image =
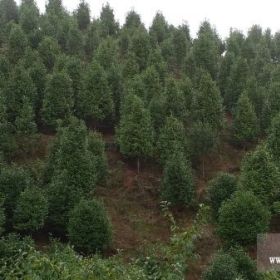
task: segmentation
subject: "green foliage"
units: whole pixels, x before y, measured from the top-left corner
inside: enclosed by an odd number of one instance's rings
[[[194,193],[194,186],[191,167],[189,163],[181,153],[175,152],[167,161],[165,164],[162,182],[161,189],[161,196],[163,200],[167,200],[169,202],[174,206],[177,205],[189,205],[193,199]]]
[[[56,72],[51,75],[48,80],[46,86],[45,94],[43,102],[42,115],[45,124],[53,128],[57,128],[57,120],[63,120],[67,118],[71,115],[73,108],[74,104],[73,100],[72,81],[66,73],[62,72]]]
[[[15,166],[9,167],[5,166],[1,166],[0,171],[0,192],[4,195],[5,199],[4,204],[5,213],[7,225],[10,227],[14,211],[16,207],[17,201],[19,197],[21,192],[25,190],[25,189],[30,183],[30,177],[28,173],[23,169]]]
[[[89,135],[88,144],[88,148],[89,152],[91,152],[93,159],[94,168],[93,173],[95,174],[96,178],[96,182],[101,184],[106,182],[106,178],[108,174],[108,166],[107,159],[105,151],[105,145],[101,135],[97,133],[90,133]]]
[[[233,125],[232,130],[233,128],[233,137],[234,141],[238,144],[244,144],[249,141],[256,139],[259,129],[258,124],[258,120],[251,102],[250,101],[247,94],[244,91],[240,96],[238,100],[235,115],[234,113]]]
[[[87,3],[83,0],[81,0],[79,4],[78,8],[76,11],[76,15],[78,23],[79,29],[82,30],[86,30],[88,27],[90,23],[90,9],[88,3]]]
[[[252,193],[248,191],[238,191],[233,195],[231,199],[223,203],[219,211],[218,226],[218,233],[227,243],[234,244],[247,245],[256,243],[257,234],[264,232],[268,229],[270,218],[270,213],[268,209],[260,202],[256,196]]]
[[[166,118],[165,126],[161,128],[160,131],[158,140],[157,145],[158,154],[160,158],[161,163],[164,164],[166,160],[168,160],[174,152],[179,152],[186,156],[187,156],[187,152],[186,133],[183,125],[179,120],[172,116]]]
[[[219,210],[223,202],[224,202],[229,199],[230,199],[231,195],[236,191],[237,187],[237,178],[233,175],[226,173],[219,173],[216,177],[209,182],[207,192],[210,204],[212,208],[213,214],[215,218],[219,218],[218,217]]]
[[[11,30],[10,32],[8,44],[8,54],[9,58],[12,63],[16,63],[21,57],[23,57],[25,51],[28,44],[26,36],[19,25],[14,25]]]
[[[190,129],[189,133],[190,149],[191,152],[193,157],[195,158],[207,155],[210,152],[215,148],[218,141],[217,137],[216,132],[209,123],[195,122]]]
[[[273,161],[272,157],[267,150],[266,146],[259,146],[255,151],[248,154],[245,158],[242,163],[240,179],[241,188],[245,190],[250,190],[264,203],[269,206],[279,199],[280,192],[279,183],[280,174],[278,168]]]
[[[199,121],[203,123],[208,123],[213,129],[220,130],[223,126],[223,111],[222,100],[219,89],[214,81],[212,80],[210,75],[206,72],[202,71],[199,80],[197,89],[194,91],[192,103],[191,107],[192,113],[192,119],[195,121]]]
[[[114,109],[112,95],[109,88],[107,78],[104,70],[95,60],[88,68],[85,75],[83,85],[83,89],[80,95],[78,102],[79,109],[83,114],[84,118],[96,121],[101,121],[109,118],[114,114]]]
[[[108,3],[106,5],[102,7],[102,10],[100,16],[100,21],[101,33],[103,37],[112,36],[116,35],[118,31],[119,27],[119,24],[115,21],[114,14],[113,10],[111,8]]]
[[[39,14],[39,10],[34,0],[23,0],[20,7],[19,14],[19,23],[24,31],[28,34],[28,33],[33,32],[38,28],[39,23],[39,19],[40,15]]]
[[[52,148],[50,154],[46,168],[45,175],[46,182],[49,183],[48,193],[49,203],[49,221],[57,231],[63,232],[65,230],[68,219],[69,210],[79,201],[81,197],[86,195],[94,189],[96,182],[102,175],[102,170],[96,174],[96,162],[98,159],[101,164],[101,156],[92,154],[90,148],[88,140],[88,133],[84,123],[76,118],[70,118],[68,126],[59,128],[58,135]]]
[[[153,151],[153,131],[150,114],[148,110],[144,108],[144,104],[140,98],[134,95],[129,95],[125,98],[121,114],[120,125],[117,134],[121,153],[129,157],[143,158],[152,156]]]
[[[57,42],[54,38],[50,37],[45,37],[39,45],[38,50],[42,60],[47,69],[50,70],[52,69],[55,63],[56,57],[59,54],[60,50],[59,46]]]
[[[1,236],[4,231],[5,227],[4,228],[5,224],[5,214],[3,205],[4,205],[5,198],[3,194],[1,192],[0,195],[0,234]]]
[[[78,250],[87,253],[95,253],[98,251],[102,251],[107,248],[110,244],[111,240],[111,227],[105,211],[102,204],[95,200],[82,200],[75,207],[71,212],[69,221],[68,232],[70,241],[74,246]]]
[[[4,159],[9,159],[14,154],[17,147],[16,148],[16,143],[14,135],[13,136],[14,129],[13,125],[8,121],[7,111],[3,96],[0,96],[0,156]]]
[[[234,247],[226,251],[222,251],[217,253],[212,261],[212,262],[203,275],[203,279],[208,280],[214,280],[218,279],[229,280],[241,279],[248,280],[255,280],[260,279],[258,275],[255,262],[247,255],[241,247]]]
[[[9,77],[4,92],[6,100],[7,112],[9,120],[14,121],[17,116],[21,110],[23,105],[24,98],[28,99],[32,106],[34,105],[36,98],[36,88],[28,72],[21,65],[17,65],[13,70]]]
[[[267,145],[268,149],[273,157],[273,158],[278,166],[279,162],[280,156],[280,133],[280,114],[279,114],[273,119],[272,123],[267,140]]]
[[[18,19],[18,9],[15,1],[13,0],[1,0],[0,3],[0,25],[3,25],[8,23],[11,21],[15,21],[15,23]]]
[[[206,280],[214,280],[218,279],[225,280],[233,280],[238,279],[238,273],[237,266],[235,262],[234,258],[229,255],[224,253],[219,253],[221,254],[216,255],[211,265],[206,271],[203,275],[203,279]]]
[[[42,190],[36,187],[27,187],[20,195],[18,199],[16,207],[14,213],[13,222],[14,220],[14,228],[19,231],[30,232],[36,231],[43,227],[46,217],[48,213],[48,204],[47,200],[42,191]]]
[[[35,144],[37,128],[35,121],[35,118],[34,114],[33,109],[28,99],[29,98],[24,97],[23,100],[23,104],[21,109],[20,110],[18,115],[15,120],[16,134],[18,144],[18,148],[24,152],[31,152],[34,147],[33,145]]]
[[[219,45],[220,43],[216,32],[211,26],[209,22],[205,21],[201,24],[198,34],[198,38],[194,42],[193,46],[193,50],[195,61],[196,66],[202,68],[210,73],[211,77],[215,80],[217,77],[218,70],[219,54]]]

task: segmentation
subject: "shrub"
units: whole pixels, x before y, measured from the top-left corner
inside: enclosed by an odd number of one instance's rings
[[[70,243],[71,242],[77,250],[86,253],[94,253],[98,251],[102,251],[110,245],[111,237],[111,228],[110,223],[107,216],[102,204],[95,200],[81,200],[79,204],[76,205],[70,215],[68,230]]]

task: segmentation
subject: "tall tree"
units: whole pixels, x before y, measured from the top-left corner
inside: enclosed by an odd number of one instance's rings
[[[157,148],[158,154],[160,158],[161,163],[164,164],[171,156],[173,154],[176,152],[182,153],[186,158],[187,154],[187,150],[186,135],[185,129],[183,125],[179,120],[172,116],[166,118],[166,120],[165,124],[160,130],[159,136],[157,144]]]
[[[267,145],[268,149],[273,157],[274,160],[277,164],[279,167],[280,153],[280,114],[277,114],[274,118],[272,122],[272,124],[270,128],[269,133],[267,140]]]
[[[82,112],[85,119],[96,121],[102,121],[109,118],[113,116],[114,112],[114,108],[113,103],[112,94],[108,85],[107,77],[105,72],[103,68],[94,60],[93,63],[88,66],[88,71],[86,71],[83,82],[83,89],[80,94],[79,101],[79,110]]]
[[[199,121],[203,123],[208,123],[214,129],[218,130],[222,128],[224,119],[223,112],[222,100],[220,92],[215,82],[211,78],[210,74],[206,72],[202,71],[199,80],[197,88],[194,92],[193,97],[191,108],[192,112],[192,117],[194,121]]]
[[[70,116],[72,112],[74,103],[73,100],[72,81],[66,73],[62,72],[56,72],[51,75],[48,80],[46,86],[45,94],[43,102],[42,115],[45,124],[53,128],[57,128],[57,122],[60,118],[62,120]]]
[[[40,15],[39,10],[34,0],[23,0],[20,7],[19,14],[19,22],[21,26],[25,33],[30,34],[30,33],[35,31],[39,26],[39,21]]]
[[[193,198],[194,194],[194,187],[191,168],[189,162],[185,158],[182,153],[178,152],[178,153],[175,152],[166,162],[163,175],[163,179],[161,187],[161,196],[163,200],[167,200],[169,202],[174,206],[183,206],[189,205]]]
[[[246,142],[254,140],[257,137],[259,129],[258,124],[258,120],[251,102],[250,101],[246,92],[243,92],[240,96],[237,104],[236,111],[234,115],[233,124],[233,138],[236,143],[242,145],[246,144]]]
[[[0,25],[2,25],[6,24],[11,21],[13,21],[17,22],[18,18],[18,8],[16,2],[13,0],[1,0],[0,3]]]
[[[138,97],[134,95],[129,95],[125,98],[121,114],[120,124],[118,130],[118,141],[120,145],[120,149],[121,153],[128,157],[137,158],[138,166],[138,172],[139,170],[139,162],[140,158],[146,158],[151,156],[153,152],[153,130],[151,121],[150,112],[145,108],[142,100]]]
[[[19,25],[13,25],[13,26],[10,32],[8,43],[8,54],[9,58],[12,63],[16,63],[20,58],[22,58],[27,47],[28,43],[26,36]]]
[[[113,10],[111,8],[108,3],[104,6],[103,6],[101,11],[100,18],[101,29],[101,33],[103,37],[112,36],[116,35],[119,29],[119,25],[118,22],[115,21],[115,18]]]
[[[76,15],[78,23],[79,29],[81,30],[85,30],[87,29],[89,25],[91,20],[90,17],[90,9],[88,3],[87,3],[83,0],[81,0],[78,7],[76,11]]]
[[[216,32],[211,26],[209,22],[205,21],[201,25],[198,34],[198,38],[194,41],[193,48],[193,52],[195,60],[196,66],[202,68],[211,74],[212,79],[216,80],[217,78],[219,61],[220,47],[220,41]]]

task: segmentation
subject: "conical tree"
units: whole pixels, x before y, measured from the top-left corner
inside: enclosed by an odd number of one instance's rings
[[[43,227],[46,218],[48,213],[48,203],[47,199],[39,188],[35,187],[27,187],[20,195],[18,199],[13,218],[14,222],[14,228],[19,231],[24,232],[33,232],[38,230]]]
[[[174,206],[183,206],[189,205],[193,198],[194,194],[194,187],[191,168],[189,163],[182,154],[183,153],[175,153],[167,160],[164,168],[163,179],[161,187],[161,196],[163,200],[167,200],[169,202]]]
[[[112,95],[109,88],[107,78],[104,70],[98,63],[94,61],[89,67],[85,75],[83,83],[83,89],[81,92],[79,100],[79,110],[82,111],[85,118],[95,121],[101,121],[112,116],[114,111]]]
[[[118,140],[120,147],[120,152],[126,156],[138,159],[138,172],[139,170],[139,162],[140,158],[146,158],[151,156],[153,152],[153,131],[150,114],[148,110],[144,108],[144,104],[140,98],[134,95],[128,95],[125,99],[122,110],[121,115],[120,124],[118,130]]]
[[[186,134],[185,131],[183,124],[179,120],[172,116],[166,118],[166,121],[164,126],[160,131],[158,140],[157,145],[158,154],[160,158],[161,163],[164,164],[171,156],[174,152],[179,152],[186,156],[187,152]]]
[[[22,58],[27,47],[28,43],[26,36],[23,31],[19,25],[13,25],[13,26],[10,32],[8,43],[8,56],[10,60],[12,63],[16,63],[20,58]]]
[[[46,85],[45,96],[44,96],[42,112],[42,117],[45,124],[53,128],[57,128],[57,122],[60,118],[62,120],[70,116],[74,105],[73,96],[72,85],[72,81],[66,73],[62,72],[54,72],[49,78]]]
[[[111,8],[108,3],[106,5],[102,7],[102,10],[100,16],[101,33],[103,37],[112,36],[116,35],[119,29],[119,24],[117,23],[115,19],[114,12]]]
[[[248,154],[245,158],[242,163],[240,179],[240,184],[242,189],[246,190],[250,190],[266,205],[270,206],[276,201],[280,199],[280,174],[279,170],[273,161],[271,156],[267,150],[265,146],[260,146],[253,152]]]
[[[241,94],[246,88],[249,71],[248,63],[245,59],[241,57],[236,57],[234,63],[231,68],[230,73],[227,84],[225,90],[224,100],[226,108],[230,111],[232,112],[235,110],[237,103],[238,99]]]
[[[243,92],[239,98],[238,101],[235,114],[234,113],[233,125],[232,130],[233,128],[233,137],[234,141],[238,144],[245,144],[246,142],[254,140],[257,137],[259,129],[258,125],[258,121],[253,107],[251,102],[250,101],[246,92]]]
[[[47,163],[45,174],[45,181],[49,183],[48,193],[49,207],[49,222],[54,228],[54,230],[60,233],[65,233],[66,228],[69,216],[69,212],[82,197],[87,195],[94,190],[97,179],[97,174],[95,174],[95,166],[94,157],[89,149],[88,138],[88,133],[84,123],[73,117],[71,117],[68,122],[67,126],[59,128],[57,138],[50,152],[50,156]]]
[[[0,25],[2,25],[6,24],[11,21],[13,21],[17,22],[18,18],[18,10],[16,2],[13,0],[1,0],[0,3]]]
[[[79,29],[82,30],[86,30],[90,23],[90,9],[88,3],[87,3],[83,0],[81,0],[79,4],[78,8],[76,11],[76,16],[78,23]]]
[[[192,106],[191,104],[192,117],[194,121],[198,121],[204,123],[208,123],[213,129],[218,130],[222,128],[224,119],[223,112],[222,100],[219,89],[216,85],[216,83],[212,80],[210,75],[207,72],[203,71],[200,75],[198,86],[193,95]]]
[[[37,29],[39,25],[39,19],[40,15],[39,10],[34,0],[23,0],[20,7],[19,14],[19,22],[22,28],[26,34],[29,34]]]

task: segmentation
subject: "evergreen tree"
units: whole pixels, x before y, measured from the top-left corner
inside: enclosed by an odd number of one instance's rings
[[[89,151],[92,155],[93,159],[94,169],[93,173],[96,175],[96,179],[97,183],[105,183],[106,181],[106,177],[108,173],[108,167],[107,158],[105,152],[105,145],[101,135],[97,133],[91,133],[89,134],[88,145],[88,149]]]
[[[102,251],[110,246],[111,238],[111,228],[109,220],[102,204],[95,200],[81,200],[79,204],[77,204],[71,213],[68,228],[68,233],[70,241],[74,246],[78,250],[85,253],[94,253]]]
[[[67,38],[66,46],[67,52],[71,55],[76,55],[78,56],[82,54],[83,46],[83,37],[81,32],[76,25],[77,24],[71,24],[71,25],[68,31]]]
[[[85,74],[83,85],[83,89],[80,95],[79,102],[79,111],[83,112],[83,116],[87,119],[97,121],[101,121],[109,118],[113,116],[114,109],[112,95],[109,88],[107,79],[106,74],[104,70],[98,63],[94,61],[89,67]]]
[[[23,103],[24,98],[28,98],[29,102],[30,102],[32,107],[34,106],[37,97],[36,88],[28,72],[23,66],[17,65],[13,70],[9,77],[4,92],[6,100],[7,112],[9,120],[14,121],[19,114],[21,110]]]
[[[129,157],[133,157],[138,159],[138,172],[139,170],[139,158],[146,158],[151,156],[153,152],[153,131],[150,114],[148,110],[144,108],[144,104],[140,98],[134,95],[128,95],[125,99],[121,113],[121,117],[118,132],[118,141],[120,146],[120,150],[122,154]]]
[[[119,29],[119,25],[115,20],[114,13],[108,3],[106,5],[102,7],[102,10],[100,16],[101,33],[103,37],[112,36],[116,35]]]
[[[26,36],[19,25],[13,25],[13,26],[10,32],[8,43],[8,54],[9,58],[12,63],[16,63],[20,58],[22,58],[27,47],[28,43]]]
[[[168,35],[168,24],[162,14],[158,12],[155,16],[153,20],[152,24],[149,31],[152,39],[156,44],[160,44],[165,40]]]
[[[166,200],[172,204],[173,206],[180,205],[182,206],[190,204],[193,198],[194,194],[194,187],[191,168],[189,162],[185,158],[181,152],[175,152],[166,162],[164,169],[162,185],[161,186],[161,196],[163,200]]]
[[[217,35],[215,30],[211,26],[209,22],[205,21],[201,25],[198,34],[198,38],[194,41],[193,48],[193,52],[196,66],[202,68],[210,73],[212,79],[216,80],[217,79],[219,60],[219,45],[220,43]]]
[[[19,14],[19,22],[23,30],[26,34],[29,34],[37,29],[39,25],[39,19],[40,15],[39,10],[34,0],[23,0],[20,7]]]
[[[28,99],[29,98],[24,97],[23,100],[23,104],[18,116],[15,118],[16,135],[19,149],[26,153],[27,152],[31,152],[34,147],[34,141],[36,137],[37,127],[34,118],[35,118],[34,114],[33,109]]]
[[[53,226],[54,230],[60,233],[65,233],[69,217],[69,212],[80,199],[82,197],[88,195],[89,192],[93,191],[98,177],[102,173],[97,174],[95,173],[96,169],[95,160],[89,146],[87,130],[84,123],[75,118],[71,117],[66,127],[60,127],[58,133],[57,138],[51,150],[45,172],[45,179],[47,183],[49,183],[48,193],[49,207],[49,223]]]
[[[135,54],[135,57],[140,70],[144,70],[147,66],[149,54],[151,48],[150,44],[150,40],[149,36],[147,32],[141,28],[139,29],[133,33],[133,35],[131,39],[131,44],[129,50],[130,51]]]
[[[253,152],[248,154],[245,158],[242,163],[240,179],[241,188],[245,190],[249,190],[253,192],[262,202],[269,206],[274,202],[280,199],[280,182],[279,184],[280,175],[279,171],[272,159],[271,155],[270,155],[265,146],[260,146]]]
[[[46,218],[48,213],[48,203],[46,198],[40,189],[36,187],[27,187],[20,195],[18,199],[13,218],[14,222],[14,228],[19,231],[30,232],[36,231],[43,227]]]
[[[26,187],[30,185],[30,180],[31,182],[30,176],[27,171],[22,168],[17,167],[13,166],[0,166],[0,192],[5,196],[4,205],[6,220],[6,225],[10,228],[12,224],[13,214],[16,207],[17,201],[19,197],[21,192],[25,190]]]
[[[55,63],[56,57],[59,53],[60,49],[58,44],[56,40],[53,38],[49,37],[45,37],[39,45],[38,50],[44,64],[49,71],[52,70],[53,67]]]
[[[18,10],[16,2],[13,0],[1,0],[0,3],[0,25],[1,27],[11,21],[17,22],[18,18]]]
[[[125,20],[124,27],[130,29],[138,28],[142,26],[143,26],[140,15],[133,10],[132,10],[128,12]]]
[[[202,157],[202,168],[203,178],[205,174],[205,162],[204,158],[209,152],[213,151],[217,144],[218,140],[216,132],[213,128],[209,123],[195,122],[190,129],[189,133],[190,149],[194,158]]]
[[[72,84],[71,80],[67,74],[63,72],[56,72],[51,75],[48,80],[46,86],[45,94],[43,102],[42,115],[45,124],[53,128],[56,128],[58,119],[62,120],[70,116],[72,112],[74,104],[73,97]]]
[[[233,175],[226,173],[219,173],[216,177],[209,182],[207,191],[210,204],[212,208],[214,218],[218,218],[218,216],[219,210],[223,202],[229,199],[230,199],[231,195],[236,191],[237,187],[237,178]]]
[[[200,76],[197,89],[194,91],[192,103],[191,107],[192,113],[192,117],[194,121],[199,121],[203,123],[208,123],[213,129],[218,130],[223,127],[223,111],[222,100],[219,89],[216,85],[216,83],[212,80],[210,75],[206,72],[202,71],[201,76]]]
[[[9,159],[14,153],[17,147],[16,148],[16,143],[14,135],[13,136],[14,129],[13,125],[8,121],[6,110],[6,107],[3,96],[0,95],[0,158],[3,159]]]
[[[161,128],[160,131],[158,140],[157,145],[158,154],[160,158],[161,163],[164,164],[175,152],[179,152],[186,156],[187,152],[186,133],[183,125],[179,120],[172,116],[166,118],[165,126]]]
[[[257,137],[259,129],[258,125],[258,121],[253,107],[250,101],[246,92],[243,92],[239,97],[237,105],[235,115],[234,113],[233,125],[232,130],[233,128],[233,137],[234,141],[238,144],[245,144],[246,142],[254,140]]]
[[[275,118],[272,121],[272,123],[267,140],[267,146],[269,151],[273,157],[274,160],[277,165],[279,166],[280,154],[280,114],[277,114]]]
[[[218,228],[218,232],[223,239],[227,242],[231,244],[235,244],[246,245],[253,244],[256,242],[257,234],[264,233],[268,229],[270,218],[270,213],[266,207],[250,192],[246,191],[239,191],[234,194],[231,199],[225,202],[221,207],[219,211]]]
[[[165,93],[166,97],[166,110],[169,115],[172,115],[184,123],[186,122],[187,112],[186,108],[187,108],[184,94],[180,89],[176,80],[172,78],[171,78],[167,80],[166,85]]]
[[[246,88],[249,70],[249,68],[247,62],[244,58],[238,56],[235,60],[233,65],[232,65],[228,79],[227,85],[225,89],[225,93],[224,100],[226,108],[230,111],[234,111],[239,97],[241,94]]]
[[[78,23],[79,29],[81,30],[85,30],[87,29],[89,25],[91,20],[90,17],[90,9],[88,3],[87,3],[83,0],[81,0],[79,4],[78,8],[76,12],[76,16]]]

